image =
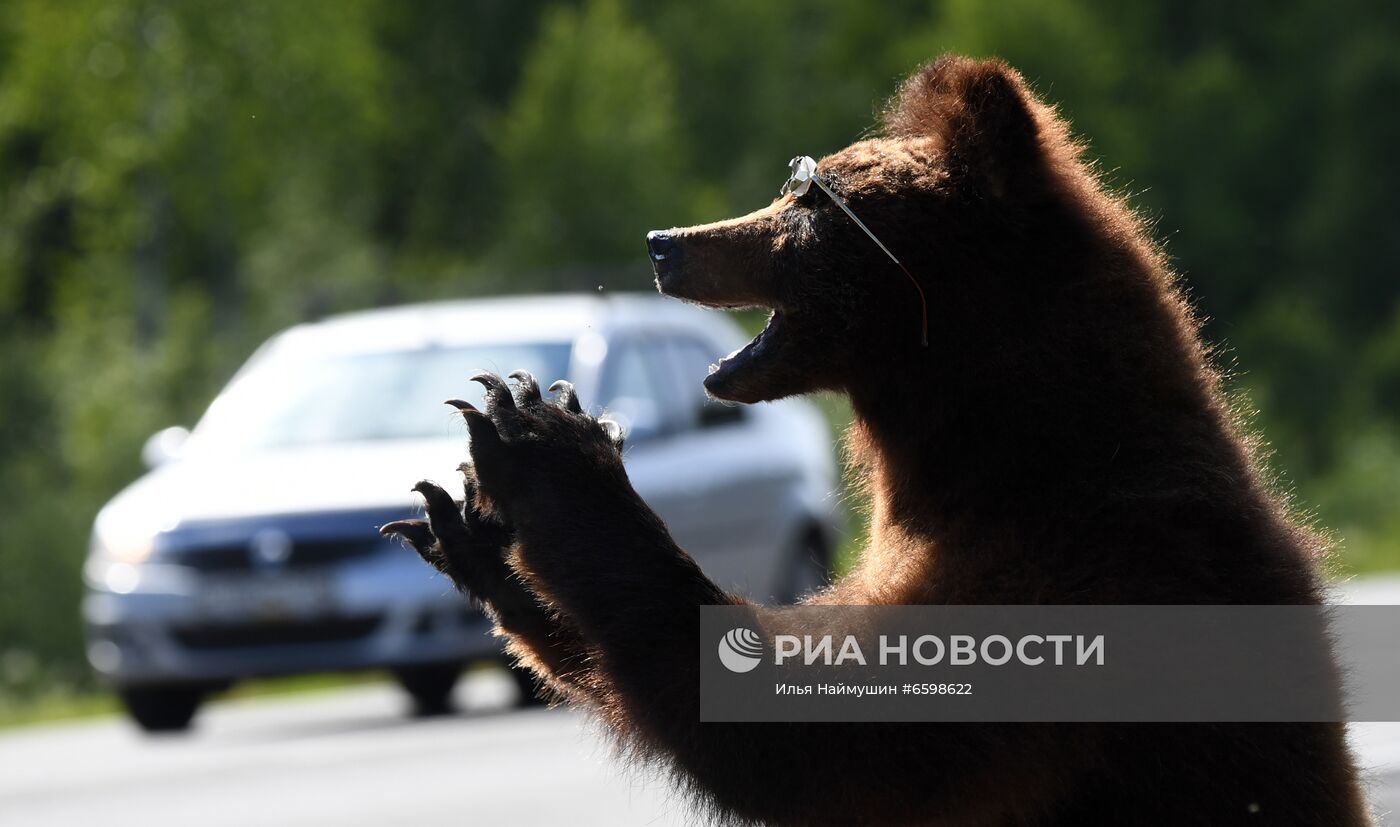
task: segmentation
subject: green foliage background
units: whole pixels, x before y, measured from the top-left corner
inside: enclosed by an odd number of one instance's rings
[[[1237,387],[1264,413],[1257,419],[1299,500],[1343,539],[1343,568],[1365,570],[1400,565],[1400,443],[1395,416],[1400,390],[1400,5],[1374,0],[1117,3],[1106,0],[942,0],[938,2],[587,0],[549,4],[366,0],[6,0],[0,19],[0,689],[84,680],[77,622],[81,560],[95,509],[139,472],[138,448],[151,431],[193,418],[257,343],[281,326],[334,311],[413,299],[555,289],[648,289],[641,239],[647,229],[722,217],[766,204],[794,153],[823,154],[859,136],[905,72],[945,50],[1007,57],[1072,120],[1116,183],[1151,217],[1192,288]]]

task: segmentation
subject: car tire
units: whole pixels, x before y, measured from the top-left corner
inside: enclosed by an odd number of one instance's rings
[[[807,595],[824,587],[830,583],[831,551],[828,543],[819,528],[811,527],[801,535],[788,556],[787,568],[779,589],[775,596],[780,603],[789,604],[796,603]]]
[[[507,667],[519,690],[519,696],[517,700],[517,706],[521,708],[537,707],[547,705],[543,691],[543,687],[540,681],[530,669],[515,663],[508,663]]]
[[[453,691],[464,666],[460,663],[445,663],[401,667],[393,670],[393,677],[411,698],[415,717],[426,717],[446,714],[454,711]]]
[[[145,686],[119,689],[117,694],[129,717],[147,734],[179,732],[188,729],[208,690],[199,686]]]

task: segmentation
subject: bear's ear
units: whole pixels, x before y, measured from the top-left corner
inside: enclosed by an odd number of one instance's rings
[[[1015,187],[1014,177],[1033,173],[1041,156],[1039,126],[1033,107],[1037,106],[1018,72],[999,60],[975,60],[958,56],[944,56],[925,65],[908,78],[883,115],[884,133],[891,137],[934,137],[940,139],[948,156],[950,171],[976,174],[998,196]]]

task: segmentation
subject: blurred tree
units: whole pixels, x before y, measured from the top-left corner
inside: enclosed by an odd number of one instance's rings
[[[471,255],[489,245],[500,228],[502,182],[492,140],[519,77],[521,56],[533,39],[541,6],[530,3],[463,3],[456,0],[435,0],[412,4],[378,3],[378,39],[386,67],[386,87],[378,104],[384,108],[384,129],[373,148],[375,159],[376,236],[393,250],[395,283],[407,293],[415,293],[416,283],[442,270],[458,271]]]
[[[1400,6],[1375,0],[1115,3],[1104,0],[899,0],[895,3],[588,0],[554,3],[220,0],[9,0],[0,19],[0,588],[0,648],[37,652],[43,672],[80,675],[76,616],[80,561],[95,508],[138,472],[137,449],[151,430],[193,417],[255,344],[275,329],[337,309],[495,290],[646,287],[645,230],[747,212],[772,198],[792,154],[824,154],[863,134],[904,73],[944,50],[1007,57],[1093,141],[1091,152],[1155,224],[1203,310],[1282,465],[1363,566],[1400,565],[1400,523],[1391,504],[1400,445],[1400,206],[1394,149],[1400,137]]]
[[[558,267],[637,260],[648,229],[684,223],[696,213],[697,186],[687,171],[688,142],[676,114],[677,94],[669,59],[650,34],[630,20],[616,0],[590,0],[582,8],[558,7],[545,14],[538,39],[526,56],[520,82],[494,144],[501,160],[503,206],[500,245],[493,251],[497,259],[509,267]],[[572,286],[589,287],[588,279]]]
[[[818,156],[840,148],[870,129],[879,106],[910,67],[889,47],[903,32],[928,20],[927,4],[921,0],[874,4],[821,0],[810,3],[778,2],[757,4],[740,0],[720,0],[710,3],[635,3],[637,16],[654,29],[677,73],[685,133],[692,138],[692,174],[722,186],[725,198],[706,219],[761,206],[773,198],[786,175],[788,159],[799,154]]]
[[[60,5],[22,0],[7,6],[0,97],[0,327],[0,372],[7,380],[0,435],[0,592],[13,597],[0,604],[0,649],[16,640],[71,663],[78,658],[76,606],[85,536],[97,506],[137,472],[136,453],[145,435],[174,419],[188,421],[256,338],[309,312],[373,302],[376,271],[365,231],[369,139],[377,130],[377,58],[362,1],[325,5],[140,0],[82,0]]]

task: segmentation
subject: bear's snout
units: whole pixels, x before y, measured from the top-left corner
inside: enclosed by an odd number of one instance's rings
[[[647,234],[646,240],[649,257],[652,263],[654,274],[660,278],[673,271],[679,263],[681,247],[676,236],[666,231],[653,230]]]

